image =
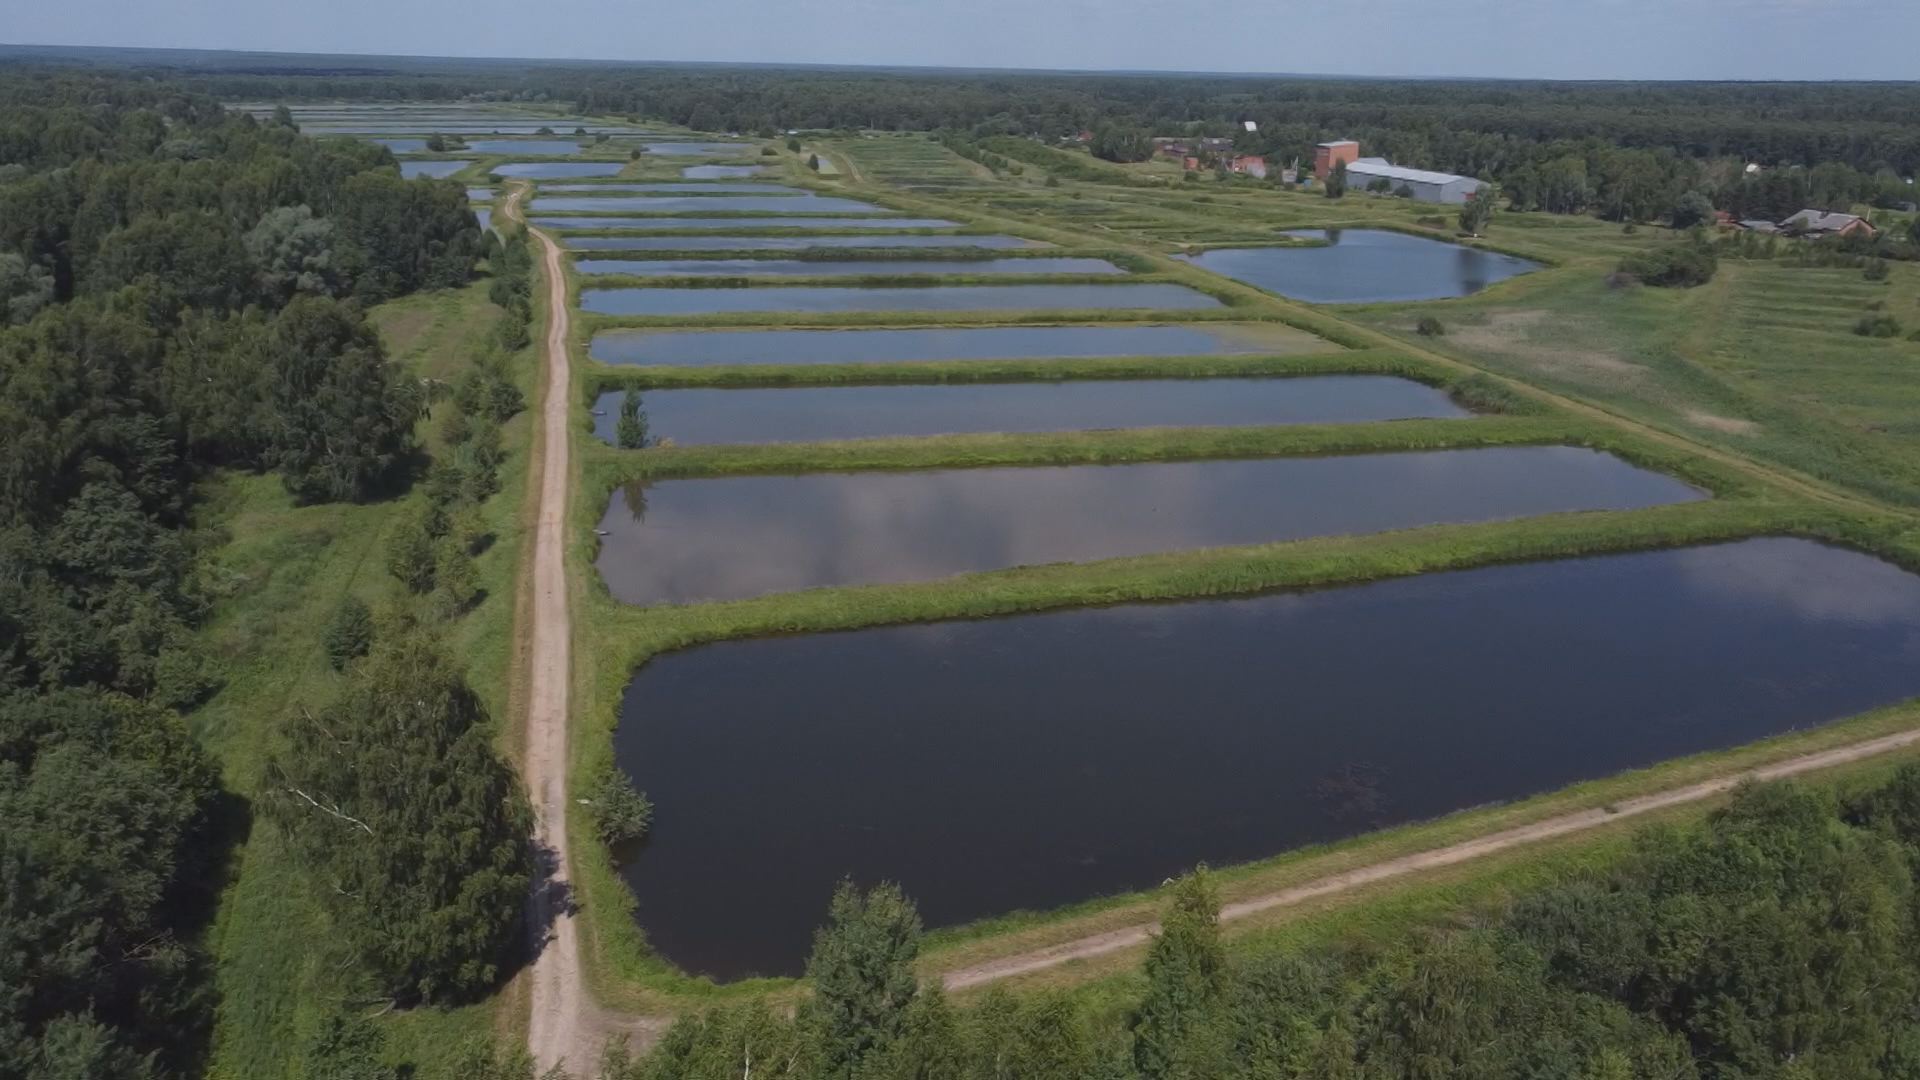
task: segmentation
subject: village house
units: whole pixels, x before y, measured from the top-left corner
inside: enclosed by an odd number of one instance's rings
[[[1815,209],[1803,209],[1780,223],[1779,230],[1803,236],[1821,237],[1828,236],[1857,236],[1874,237],[1878,231],[1865,219],[1853,214],[1825,212]]]

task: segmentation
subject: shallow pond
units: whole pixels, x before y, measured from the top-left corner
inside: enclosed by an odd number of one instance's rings
[[[504,177],[531,179],[605,176],[617,175],[624,167],[624,163],[614,162],[521,162],[497,165],[490,170],[493,174]]]
[[[846,230],[859,229],[889,230],[959,228],[959,223],[943,219],[898,217],[798,217],[776,216],[741,217],[570,217],[543,216],[531,218],[536,225],[560,229],[690,230],[749,231],[774,228],[789,229]]]
[[[737,178],[764,174],[768,171],[765,167],[754,165],[699,165],[684,167],[681,172],[683,178],[693,180]]]
[[[1314,303],[1346,303],[1430,300],[1469,295],[1499,281],[1541,268],[1540,264],[1502,254],[1384,230],[1297,230],[1290,235],[1327,241],[1326,246],[1294,248],[1278,247],[1219,249],[1184,258],[1202,268],[1287,297]]]
[[[492,202],[495,197],[495,189],[488,187],[468,187],[467,192],[467,197],[470,201],[485,202]]]
[[[1089,274],[1118,275],[1124,271],[1103,259],[1063,257],[966,260],[892,260],[834,261],[803,259],[576,259],[575,266],[581,274],[618,274],[640,276],[822,276],[996,274]]]
[[[671,141],[651,142],[643,144],[646,153],[662,156],[742,155],[758,152],[757,144],[729,142],[699,141]]]
[[[440,178],[449,176],[474,163],[470,160],[436,160],[432,161],[399,161],[400,176],[407,179],[418,178]]]
[[[369,141],[386,147],[397,154],[406,153],[425,153],[427,149],[425,138],[376,138]]]
[[[480,228],[486,230],[491,228],[491,209],[487,207],[478,207],[473,209]]]
[[[852,236],[675,236],[661,237],[631,236],[565,237],[564,246],[578,250],[667,250],[690,251],[741,250],[791,251],[832,248],[973,248],[997,249],[1036,248],[1051,246],[1042,242],[1004,235],[984,235],[920,234],[892,235],[880,234]]]
[[[587,289],[580,293],[580,309],[587,313],[621,315],[666,315],[775,312],[1039,311],[1044,310],[1182,310],[1220,307],[1219,300],[1181,285],[1162,283],[1118,283],[1109,285],[1084,284],[980,285],[870,288],[823,286],[681,288],[657,287]]]
[[[542,195],[533,199],[532,211],[567,212],[618,212],[641,213],[672,212],[695,213],[779,212],[806,213],[892,213],[889,209],[859,200],[800,194],[767,196],[619,196],[607,197]],[[752,227],[752,218],[734,223]]]
[[[1110,380],[984,384],[856,386],[763,389],[684,389],[647,391],[640,400],[654,438],[669,437],[675,444],[766,443],[989,432],[1028,432],[1157,426],[1212,426],[1366,422],[1421,417],[1461,417],[1469,415],[1441,391],[1410,380],[1378,376],[1317,376],[1285,378]],[[614,442],[622,391],[603,393],[595,404],[595,431],[603,440]]]
[[[781,184],[745,182],[623,182],[542,184],[539,189],[541,193],[613,193],[618,192],[672,194],[691,196],[729,196],[739,194],[785,195],[804,196],[814,194],[804,189]]]
[[[571,155],[581,152],[583,142],[591,146],[591,138],[541,139],[479,139],[468,137],[466,141],[468,150],[485,154]]]
[[[636,605],[744,598],[811,587],[920,581],[991,569],[1454,523],[1500,520],[1562,511],[1637,508],[1698,499],[1701,493],[1669,477],[1641,469],[1605,453],[1580,448],[1545,446],[1304,458],[1275,458],[1120,465],[887,471],[669,480],[613,495],[603,516],[599,570],[616,598]]]
[[[604,363],[658,365],[813,364],[1120,357],[1284,354],[1331,349],[1324,340],[1284,326],[1253,324],[1216,324],[1208,325],[1143,325],[1033,326],[910,329],[649,331],[615,330],[596,334],[591,343],[591,357]]]
[[[1498,567],[1243,599],[1128,606],[713,644],[655,658],[630,683],[615,740],[617,760],[658,807],[652,838],[624,864],[650,945],[682,968],[723,978],[798,972],[837,879],[899,881],[932,927],[1153,886],[1203,860],[1222,866],[1815,725],[1920,693],[1920,579],[1873,558],[1797,540],[1765,539],[1711,547]]]

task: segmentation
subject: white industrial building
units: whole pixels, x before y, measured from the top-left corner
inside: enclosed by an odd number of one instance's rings
[[[1404,186],[1414,200],[1434,203],[1461,204],[1467,202],[1482,183],[1475,178],[1392,165],[1384,157],[1357,158],[1346,165],[1347,185],[1350,191],[1365,191],[1376,179],[1384,179],[1390,183],[1392,192],[1398,193]]]

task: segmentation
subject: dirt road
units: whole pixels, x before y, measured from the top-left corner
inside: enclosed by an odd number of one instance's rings
[[[1456,844],[1380,862],[1283,890],[1223,905],[1219,918],[1226,922],[1352,890],[1375,883],[1458,864],[1531,843],[1589,830],[1608,823],[1725,794],[1746,779],[1769,780],[1795,776],[1871,757],[1920,744],[1920,730],[1908,731],[1796,757],[1745,772],[1622,801],[1611,806],[1566,814]],[[947,990],[958,990],[1143,946],[1158,929],[1158,923],[1143,923],[946,972],[940,977]]]

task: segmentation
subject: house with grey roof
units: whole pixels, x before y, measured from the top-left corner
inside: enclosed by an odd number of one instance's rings
[[[1383,158],[1367,157],[1354,160],[1346,165],[1348,190],[1365,190],[1377,180],[1387,180],[1391,190],[1397,193],[1403,190],[1413,199],[1430,203],[1465,204],[1483,184],[1475,178],[1393,165]]]
[[[1877,234],[1877,230],[1863,218],[1852,214],[1827,212],[1814,209],[1803,209],[1780,223],[1780,231],[1806,236],[1841,236],[1860,235],[1871,237]]]

